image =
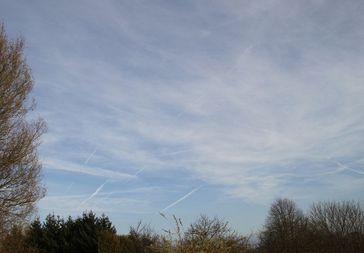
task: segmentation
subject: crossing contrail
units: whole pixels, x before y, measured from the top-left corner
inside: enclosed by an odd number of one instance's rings
[[[346,170],[354,172],[361,175],[364,175],[364,172],[359,170],[357,170],[347,166],[348,165],[342,164],[342,163],[331,158],[328,158],[332,161],[339,166],[342,170]]]
[[[144,171],[145,167],[144,167],[140,169],[135,173],[133,178],[131,178],[124,183],[126,184],[130,182],[135,179],[135,177],[143,171]],[[104,200],[106,200],[114,193],[112,192],[108,193],[103,199]]]
[[[163,209],[160,211],[163,212],[174,206],[180,202],[184,200],[200,189],[203,186],[199,186],[188,193],[174,202]]]

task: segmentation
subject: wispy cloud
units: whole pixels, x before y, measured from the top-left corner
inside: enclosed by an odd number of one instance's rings
[[[77,145],[97,143],[98,155],[96,162],[105,162],[115,167],[119,164],[127,164],[129,168],[141,167],[152,173],[179,168],[206,182],[222,186],[235,196],[254,201],[265,201],[291,187],[292,174],[303,180],[326,170],[330,162],[325,163],[314,156],[331,156],[336,160],[360,156],[363,127],[363,99],[364,89],[360,81],[362,61],[351,48],[361,50],[362,46],[352,41],[362,38],[355,29],[348,30],[346,40],[335,27],[341,27],[345,23],[331,20],[320,29],[322,37],[316,37],[320,16],[311,17],[310,10],[301,4],[284,6],[279,0],[277,5],[269,4],[264,7],[258,4],[239,5],[219,4],[220,10],[226,14],[227,19],[217,21],[209,20],[205,27],[176,21],[171,29],[161,37],[156,36],[160,30],[166,31],[166,22],[155,20],[153,31],[146,34],[141,24],[151,16],[132,16],[115,3],[109,1],[101,10],[110,12],[106,18],[101,12],[96,15],[106,22],[126,47],[118,53],[130,56],[119,62],[118,58],[107,61],[101,55],[85,56],[65,54],[61,51],[53,53],[68,78],[62,81],[72,89],[77,82],[77,92],[70,94],[68,105],[58,112],[65,116],[55,119],[50,116],[51,125],[63,139],[51,146],[63,153],[64,136],[71,134],[74,140],[82,139]],[[173,20],[177,10],[173,7],[149,6],[152,13],[164,13],[165,20]],[[196,21],[202,16],[209,19],[213,7],[202,10],[196,3],[190,17]],[[339,11],[340,19],[352,24],[363,22],[359,17]],[[311,5],[322,12],[326,5],[326,15],[331,15],[333,8],[325,2]],[[86,127],[80,129],[62,123],[66,120]],[[80,30],[87,37],[92,38],[93,34]],[[128,48],[128,43],[135,43],[136,49]],[[202,30],[210,31],[203,36],[198,37]],[[244,34],[237,33],[238,26],[244,30]],[[308,161],[310,165],[303,169],[301,165]],[[62,84],[56,84],[57,88],[64,89]],[[322,36],[333,39],[328,42]],[[194,41],[186,44],[178,41]],[[162,42],[167,37],[171,42]],[[203,48],[212,48],[207,53]],[[254,23],[261,29],[254,29]],[[356,12],[348,7],[347,11]]]
[[[344,196],[354,196],[363,190],[364,181],[362,155],[364,151],[364,100],[363,69],[364,65],[363,4],[359,1],[340,2],[322,1],[232,1],[207,2],[203,1],[185,1],[181,4],[171,1],[160,3],[143,2],[81,0],[72,2],[72,8],[60,1],[51,4],[37,1],[20,5],[15,1],[7,1],[11,8],[1,8],[0,13],[17,30],[23,31],[28,43],[27,54],[36,81],[35,92],[39,111],[48,122],[49,130],[40,149],[45,171],[67,171],[73,175],[80,173],[99,177],[95,181],[82,183],[91,185],[86,192],[93,192],[105,178],[129,181],[139,178],[128,186],[139,184],[156,185],[168,189],[167,183],[185,186],[186,178],[218,187],[231,196],[255,203],[265,203],[278,196],[287,195],[299,198],[329,197],[338,192]],[[100,190],[86,206],[97,201],[106,201],[104,192]],[[158,202],[165,201],[168,190],[153,197]],[[5,9],[19,11],[10,17]],[[88,196],[75,200],[76,206]],[[90,154],[89,146],[98,149]],[[356,182],[344,186],[350,179]],[[109,192],[117,192],[121,185]],[[72,195],[78,190],[73,186]]]

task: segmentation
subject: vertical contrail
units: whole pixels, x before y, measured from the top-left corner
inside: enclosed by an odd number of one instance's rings
[[[160,211],[163,212],[174,206],[180,202],[184,200],[194,193],[199,190],[202,186],[199,186],[188,193],[174,202],[169,205]]]

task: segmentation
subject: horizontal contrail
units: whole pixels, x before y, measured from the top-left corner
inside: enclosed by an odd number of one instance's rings
[[[160,155],[160,157],[172,156],[177,155],[183,153],[191,152],[192,149],[183,149],[185,150],[180,150],[167,153],[163,154]]]
[[[174,202],[163,209],[160,211],[163,212],[174,206],[180,202],[184,200],[194,193],[199,190],[202,186],[199,186],[188,193]]]

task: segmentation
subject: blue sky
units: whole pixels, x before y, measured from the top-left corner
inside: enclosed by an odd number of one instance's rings
[[[199,214],[216,215],[230,221],[234,228],[244,233],[259,229],[263,223],[270,204],[276,197],[290,197],[305,209],[315,200],[350,199],[363,201],[364,179],[364,14],[364,1],[276,1],[175,1],[57,0],[0,0],[0,15],[11,39],[21,35],[26,39],[25,53],[35,81],[33,96],[37,102],[37,113],[48,122],[48,132],[43,137],[39,151],[43,166],[43,182],[47,188],[47,195],[39,203],[39,215],[43,217],[50,212],[66,216],[77,215],[86,209],[107,214],[122,233],[139,220],[149,223],[159,231],[170,224],[157,213],[162,210],[168,216],[175,214],[187,223],[195,219]]]

